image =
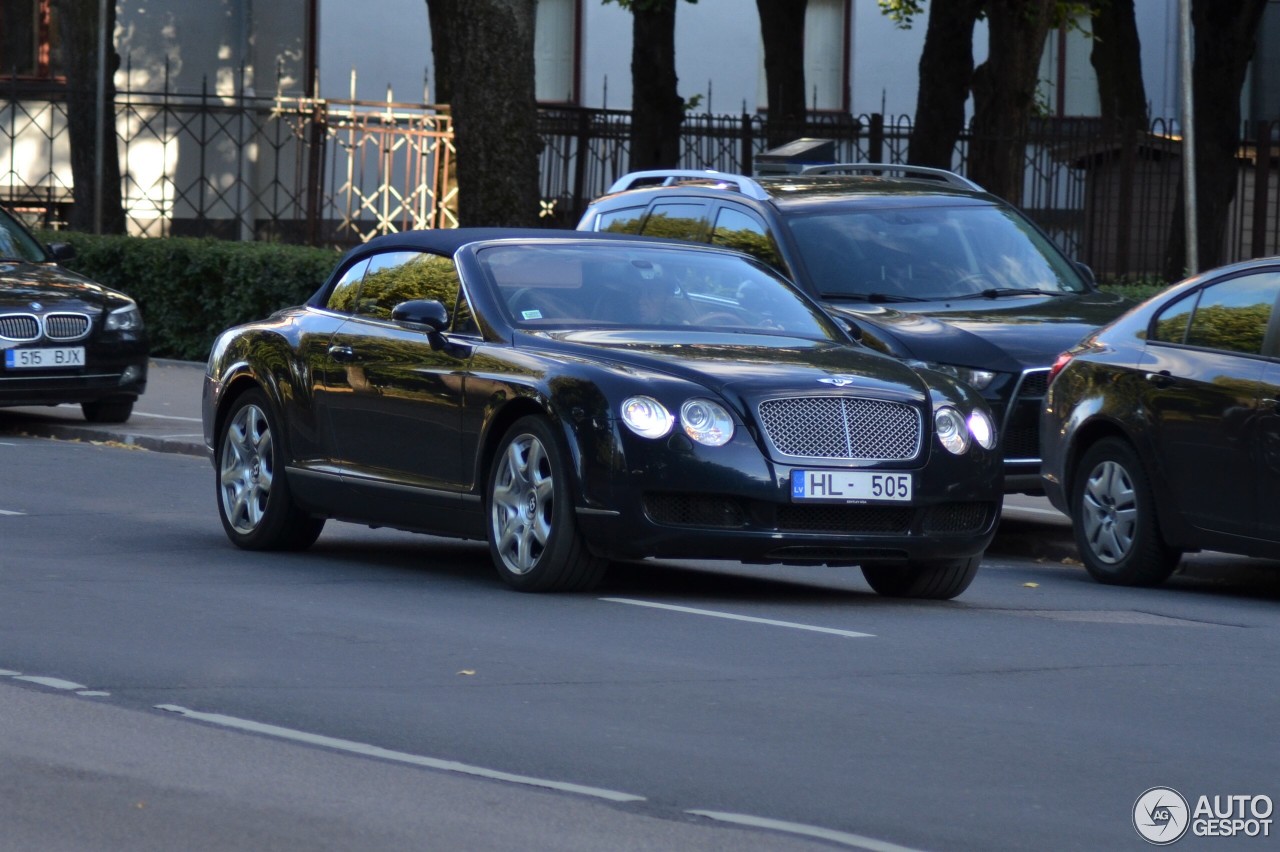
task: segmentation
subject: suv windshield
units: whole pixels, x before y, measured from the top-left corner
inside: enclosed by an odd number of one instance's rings
[[[812,285],[825,297],[891,302],[999,296],[1028,292],[1056,293],[1083,292],[1086,288],[1078,272],[1034,228],[1010,212],[986,206],[908,207],[876,209],[825,206],[820,212],[794,214],[787,222]]]

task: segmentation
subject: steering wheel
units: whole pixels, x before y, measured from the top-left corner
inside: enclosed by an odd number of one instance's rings
[[[533,289],[528,287],[521,287],[513,292],[507,299],[508,307],[518,320],[526,319],[523,315],[525,311],[542,311],[540,295]]]
[[[725,311],[717,311],[698,317],[698,325],[705,325],[720,326],[743,325],[742,318],[732,313]]]

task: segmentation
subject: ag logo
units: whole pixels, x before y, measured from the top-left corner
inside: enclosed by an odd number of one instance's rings
[[[1153,787],[1144,792],[1135,802],[1133,810],[1133,825],[1144,840],[1156,845],[1166,845],[1174,843],[1186,833],[1189,823],[1189,809],[1186,801],[1175,789],[1164,787]]]

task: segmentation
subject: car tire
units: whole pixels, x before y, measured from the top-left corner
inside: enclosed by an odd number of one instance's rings
[[[134,403],[134,398],[110,398],[81,403],[82,412],[86,421],[93,423],[124,423],[130,418]]]
[[[555,433],[545,419],[529,416],[516,421],[504,435],[490,464],[486,493],[489,548],[500,578],[515,589],[529,592],[586,590],[596,585],[605,573],[608,561],[591,553],[577,528],[570,473]]]
[[[922,599],[948,600],[957,596],[967,589],[976,575],[982,556],[978,555],[968,558],[915,561],[902,565],[869,565],[861,567],[864,577],[873,590],[882,596]]]
[[[1081,560],[1089,574],[1099,582],[1116,585],[1151,586],[1163,582],[1175,570],[1182,552],[1165,544],[1160,530],[1150,483],[1136,451],[1126,442],[1117,438],[1105,438],[1089,448],[1076,466],[1071,507],[1072,525]]]
[[[236,398],[219,431],[215,472],[217,499],[221,519],[227,535],[236,545],[249,550],[302,550],[313,544],[322,530],[326,519],[313,517],[298,507],[293,499],[278,437],[280,433],[268,399],[261,390],[251,389]]]

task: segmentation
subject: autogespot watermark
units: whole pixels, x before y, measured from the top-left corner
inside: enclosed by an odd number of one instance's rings
[[[1169,845],[1181,839],[1189,830],[1196,837],[1271,837],[1273,802],[1269,796],[1237,794],[1219,795],[1199,795],[1193,808],[1178,791],[1168,787],[1153,787],[1142,793],[1133,805],[1133,825],[1143,839],[1155,845]]]

